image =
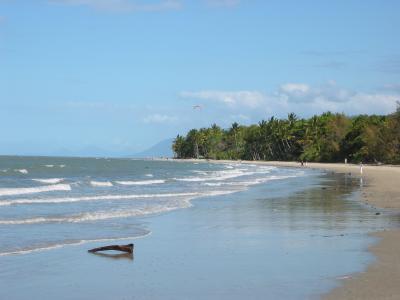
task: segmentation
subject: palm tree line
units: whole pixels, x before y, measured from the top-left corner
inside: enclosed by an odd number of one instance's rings
[[[235,122],[227,129],[223,129],[215,124],[208,128],[192,129],[184,136],[178,135],[175,139],[172,146],[176,158],[189,158],[261,160],[336,162],[346,159],[350,162],[389,163],[400,163],[400,105],[395,113],[387,115],[361,115],[349,117],[344,114],[327,112],[320,115],[315,115],[307,119],[297,117],[294,113],[290,113],[287,118],[281,119],[273,117],[249,126],[240,125]]]

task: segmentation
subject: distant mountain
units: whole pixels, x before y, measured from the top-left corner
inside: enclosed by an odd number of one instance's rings
[[[135,154],[132,156],[139,158],[160,157],[169,157],[169,158],[173,157],[172,144],[174,139],[170,137],[170,139],[163,140],[146,150]]]

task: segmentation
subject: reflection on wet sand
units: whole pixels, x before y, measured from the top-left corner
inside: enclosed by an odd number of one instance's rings
[[[133,253],[102,253],[96,252],[98,253],[90,253],[97,256],[98,256],[107,258],[117,260],[122,260],[124,259],[133,261],[134,260],[134,256]]]

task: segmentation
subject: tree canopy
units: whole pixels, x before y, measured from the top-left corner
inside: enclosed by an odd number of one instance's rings
[[[223,129],[215,124],[208,128],[192,129],[184,136],[178,135],[172,146],[176,158],[242,159],[247,160],[268,160],[336,162],[346,159],[350,162],[383,163],[400,163],[400,105],[395,113],[387,115],[361,115],[350,117],[343,114],[327,112],[320,115],[315,115],[307,119],[298,118],[293,112],[284,119],[271,118],[249,126],[244,126],[234,122],[230,128]]]

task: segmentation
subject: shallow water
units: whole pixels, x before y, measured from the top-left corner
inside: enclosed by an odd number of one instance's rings
[[[44,203],[20,203],[0,206],[0,221],[28,220],[39,217],[54,218],[50,221],[27,224],[3,223],[0,227],[1,246],[4,254],[0,259],[0,299],[46,298],[77,299],[97,298],[104,299],[302,299],[317,298],[337,284],[341,277],[364,269],[373,259],[365,250],[373,241],[366,233],[397,225],[396,217],[384,214],[377,217],[375,211],[353,199],[359,191],[359,182],[351,177],[304,169],[273,168],[237,164],[225,165],[119,160],[113,168],[106,162],[101,162],[102,167],[93,168],[98,163],[91,160],[86,165],[80,161],[83,170],[81,175],[53,174],[39,178],[64,178],[72,187],[71,191],[46,192],[21,196],[3,197],[1,201],[17,201],[21,199],[33,199]],[[150,231],[151,235],[135,240],[135,256],[99,256],[87,254],[86,249],[115,241],[88,243],[92,238],[135,237],[145,236]],[[81,200],[86,197],[156,194],[162,193],[197,193],[192,195],[160,199],[156,197],[148,197],[146,209],[162,208],[159,213],[130,215],[130,211],[144,205],[133,199]],[[166,180],[148,185],[117,185],[116,181],[138,182],[146,179],[150,173],[154,176],[150,180]],[[18,176],[27,186],[29,178],[39,177],[31,167],[19,165],[29,172]],[[70,219],[75,215],[96,212],[97,219]],[[111,182],[112,186],[92,186],[90,181]],[[40,249],[40,245],[58,249],[31,253],[31,249]],[[163,205],[174,205],[174,212],[162,213]],[[68,202],[42,202],[48,199],[67,199]],[[15,186],[23,185],[14,178],[7,178],[9,184],[15,180]],[[112,213],[112,218],[106,218],[97,211]],[[136,167],[131,172],[125,164]],[[70,242],[79,246],[63,246]],[[81,182],[75,188],[72,182]],[[120,175],[118,169],[122,164],[123,168]],[[69,201],[74,196],[78,201]]]
[[[302,171],[263,166],[235,164],[181,163],[165,161],[135,160],[131,159],[16,157],[0,157],[0,256],[57,248],[64,245],[82,243],[89,241],[142,236],[151,232],[139,224],[138,217],[160,213],[192,206],[190,200],[206,196],[227,194],[244,190],[253,185],[305,175]]]

